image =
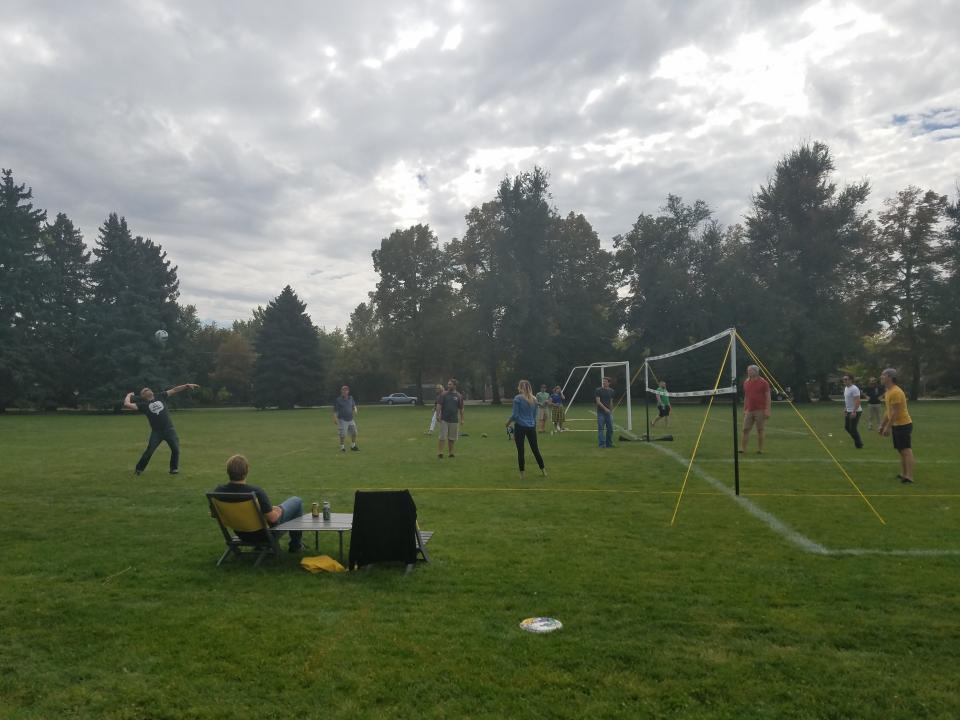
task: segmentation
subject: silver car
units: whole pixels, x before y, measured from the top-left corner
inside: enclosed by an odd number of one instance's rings
[[[380,403],[389,405],[400,404],[408,404],[415,405],[417,402],[417,398],[409,396],[404,393],[393,393],[393,394],[380,398]]]

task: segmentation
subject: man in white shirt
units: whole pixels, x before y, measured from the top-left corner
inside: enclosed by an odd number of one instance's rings
[[[857,385],[854,384],[854,377],[850,374],[844,374],[842,380],[844,387],[844,426],[846,431],[852,438],[857,449],[863,449],[863,443],[858,430],[858,426],[862,411],[861,404],[861,392]]]

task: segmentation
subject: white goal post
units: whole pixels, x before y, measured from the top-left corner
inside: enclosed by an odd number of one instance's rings
[[[566,391],[575,375],[579,372],[583,373],[573,393],[569,398],[565,410],[568,412],[584,383],[593,371],[598,371],[601,385],[604,377],[607,377],[607,369],[617,367],[623,367],[625,372],[625,379],[624,383],[626,390],[625,397],[627,417],[626,430],[632,432],[632,414],[630,365],[629,361],[605,361],[575,366],[570,372],[562,388],[561,392],[566,396]]]

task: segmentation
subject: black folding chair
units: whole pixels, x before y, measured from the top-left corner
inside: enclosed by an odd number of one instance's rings
[[[398,491],[356,491],[355,497],[348,566],[351,570],[378,562],[398,561],[404,563],[408,573],[420,557],[425,562],[430,562],[425,546],[434,533],[427,531],[421,531],[417,524],[417,508],[408,490]]]

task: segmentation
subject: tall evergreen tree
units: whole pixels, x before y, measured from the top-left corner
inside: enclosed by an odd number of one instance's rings
[[[501,211],[499,202],[491,201],[474,208],[466,216],[467,227],[462,239],[455,239],[447,245],[446,254],[455,279],[460,286],[460,295],[465,307],[460,321],[470,332],[478,349],[477,353],[492,391],[492,402],[499,405],[501,401],[500,388],[507,351],[503,329],[510,298],[509,292],[511,271],[506,252],[506,242],[501,222]]]
[[[125,219],[112,213],[100,229],[91,270],[94,285],[93,298],[97,308],[91,313],[92,331],[90,335],[91,387],[87,389],[89,399],[99,405],[115,405],[123,393],[147,385],[165,386],[172,383],[185,341],[182,310],[177,303],[179,285],[176,267],[172,267],[164,251],[150,240],[132,236]],[[166,330],[170,336],[166,344],[157,343],[154,333],[158,330]]]
[[[422,388],[425,372],[431,360],[450,340],[444,331],[443,321],[451,294],[444,258],[435,235],[427,225],[419,224],[403,230],[396,230],[381,242],[380,248],[372,252],[374,268],[381,276],[373,296],[373,307],[381,327],[385,350],[416,382],[418,399],[423,400]]]
[[[630,291],[620,303],[631,346],[646,351],[658,352],[682,346],[716,331],[720,328],[704,328],[701,320],[705,311],[702,294],[710,286],[700,265],[703,260],[712,256],[719,233],[711,221],[711,211],[704,201],[698,200],[692,205],[685,204],[679,196],[670,195],[658,216],[641,214],[628,234],[614,238],[617,266]]]
[[[944,231],[943,264],[945,276],[942,290],[938,299],[936,316],[941,329],[943,341],[943,351],[939,358],[938,378],[942,391],[954,393],[960,391],[960,314],[957,310],[960,306],[960,186],[957,187],[958,196],[954,203],[946,205],[945,212],[948,222]]]
[[[54,223],[45,227],[42,235],[40,263],[42,268],[42,302],[41,325],[38,335],[43,348],[41,361],[47,385],[48,399],[59,405],[75,405],[82,382],[87,373],[85,346],[91,308],[90,252],[86,250],[81,234],[65,214],[59,212]]]
[[[817,142],[801,146],[777,163],[773,179],[754,196],[753,207],[747,217],[746,258],[750,265],[750,280],[763,298],[758,336],[767,338],[766,346],[753,346],[759,352],[766,350],[765,364],[785,371],[778,374],[781,382],[792,386],[797,401],[809,401],[807,382],[815,378],[820,384],[820,397],[827,398],[827,376],[860,348],[860,324],[854,316],[854,300],[860,291],[864,254],[871,233],[864,206],[870,190],[867,181],[839,188],[829,179],[835,167],[827,145]]]
[[[584,215],[571,212],[566,217],[554,219],[549,248],[549,275],[547,282],[555,314],[549,323],[556,355],[556,364],[553,368],[545,367],[532,380],[537,383],[562,381],[564,374],[573,366],[611,357],[619,326],[617,310],[616,273],[611,253],[601,248],[599,237]]]
[[[935,322],[938,301],[943,285],[940,275],[940,268],[945,256],[941,241],[940,224],[947,206],[947,198],[931,190],[925,191],[911,186],[899,192],[896,197],[887,199],[880,217],[877,251],[874,263],[877,272],[873,285],[877,290],[878,305],[890,327],[893,355],[904,360],[910,398],[917,399],[921,385],[921,376],[925,363],[937,352],[938,340]]]
[[[497,195],[502,226],[500,249],[504,256],[500,263],[500,271],[504,273],[507,296],[504,300],[503,340],[509,351],[512,370],[518,378],[535,378],[543,372],[553,373],[557,366],[554,338],[550,331],[550,321],[556,313],[553,297],[546,290],[552,269],[550,259],[550,236],[555,216],[549,205],[548,174],[536,166],[532,171],[501,182]]]
[[[34,384],[38,380],[37,367],[39,348],[36,339],[40,301],[38,292],[42,270],[38,259],[42,229],[46,216],[45,212],[35,208],[29,201],[32,197],[32,190],[14,182],[12,170],[3,169],[0,184],[0,413],[13,403],[35,399]]]
[[[253,371],[253,387],[254,401],[257,407],[277,406],[281,409],[291,409],[296,405],[314,405],[320,401],[323,373],[318,333],[306,312],[306,306],[288,284],[263,312],[263,322],[256,339],[255,347],[258,354]]]

